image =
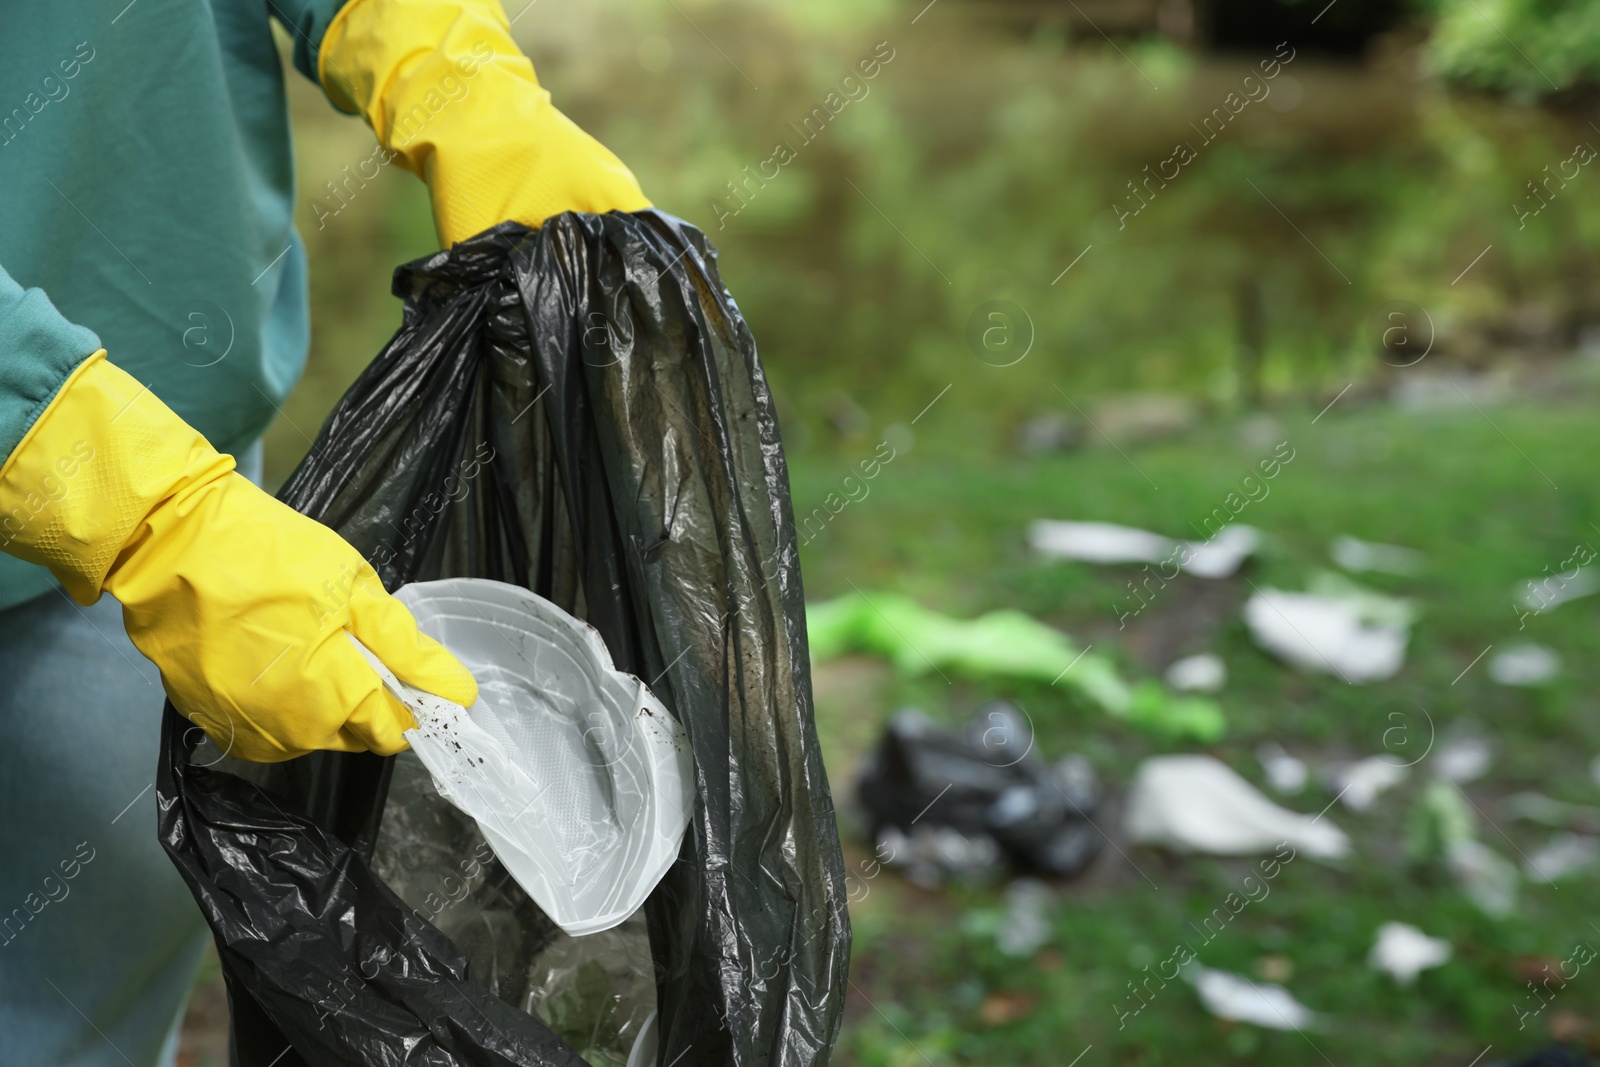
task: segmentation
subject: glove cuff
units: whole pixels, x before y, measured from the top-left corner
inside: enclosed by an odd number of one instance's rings
[[[338,109],[365,117],[386,147],[407,141],[434,115],[468,95],[446,78],[475,79],[486,62],[505,61],[508,72],[537,87],[531,62],[520,53],[510,35],[509,25],[498,0],[349,0],[331,22],[319,49],[318,74],[327,96]],[[432,113],[408,116],[406,110],[422,101],[431,89],[439,96]]]
[[[554,107],[530,63],[512,39],[509,23],[498,0],[350,0],[330,25],[321,45],[318,71],[326,93],[337,107],[364,116],[390,158],[425,179],[429,186],[437,230],[444,247],[511,218],[533,226],[562,211],[641,210],[650,206],[633,175],[613,154],[580,130]]]
[[[180,503],[188,491],[234,469],[233,457],[222,455],[139,382],[108,361],[100,349],[77,367],[0,470],[0,550],[49,568],[76,601],[93,604],[127,552],[148,536],[148,518],[160,508]]]

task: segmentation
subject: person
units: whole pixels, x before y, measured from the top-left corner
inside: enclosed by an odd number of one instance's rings
[[[207,934],[195,905],[155,839],[152,788],[164,695],[231,756],[276,761],[317,749],[399,751],[411,722],[349,639],[355,637],[404,680],[464,704],[476,699],[475,681],[448,652],[424,636],[358,553],[336,534],[258,489],[260,437],[303,367],[308,348],[307,265],[292,217],[291,151],[282,67],[270,19],[294,40],[293,66],[319,83],[335,107],[364,116],[381,145],[366,169],[393,162],[425,179],[443,247],[510,218],[533,226],[562,211],[638,210],[650,205],[618,159],[556,110],[511,36],[511,20],[496,0],[85,0],[12,9],[0,52],[0,404],[0,706],[6,743],[0,757],[0,1035],[0,1065],[171,1064],[182,1010]],[[232,343],[195,346],[193,330],[227,321]]]

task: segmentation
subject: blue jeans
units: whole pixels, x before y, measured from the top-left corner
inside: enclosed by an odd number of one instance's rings
[[[154,786],[164,694],[157,669],[136,650],[123,630],[120,607],[109,595],[85,609],[58,590],[0,613],[0,863],[0,1067],[169,1067],[175,1060],[179,1023],[209,933],[191,895],[157,841]],[[239,461],[240,471],[259,479],[259,446]]]

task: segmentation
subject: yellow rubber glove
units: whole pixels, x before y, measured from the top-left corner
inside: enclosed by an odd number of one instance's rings
[[[50,568],[77,602],[91,605],[104,590],[121,602],[126,630],[138,649],[157,665],[171,702],[230,755],[260,762],[280,761],[318,749],[393,753],[408,747],[401,733],[415,724],[347,637],[352,633],[401,679],[466,706],[476,700],[476,682],[449,652],[419,632],[408,610],[388,594],[362,556],[332,530],[294,511],[234,472],[234,464],[133,378],[105,360],[102,350],[80,365],[0,469],[0,549]]]
[[[427,181],[440,242],[445,247],[508,219],[536,227],[549,217],[567,211],[641,210],[650,206],[632,173],[611,152],[556,110],[511,36],[508,20],[498,0],[350,0],[332,21],[320,47],[319,74],[329,98],[341,109],[364,115],[389,157]]]

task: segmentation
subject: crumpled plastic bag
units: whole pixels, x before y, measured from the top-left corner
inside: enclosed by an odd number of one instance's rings
[[[694,813],[679,857],[642,908],[652,962],[659,1064],[799,1067],[826,1062],[842,1021],[849,941],[842,858],[813,718],[796,537],[776,416],[750,334],[714,268],[714,250],[699,231],[660,213],[557,216],[536,232],[509,222],[397,271],[393,291],[407,302],[401,330],[340,402],[281,497],[339,531],[372,562],[388,588],[445,577],[487,577],[531,589],[597,628],[617,668],[643,679],[687,733],[696,770]],[[161,838],[215,933],[233,1013],[235,1052],[241,1065],[580,1065],[571,1043],[589,1010],[554,1010],[552,974],[577,974],[585,965],[550,962],[563,936],[502,870],[469,821],[431,791],[426,773],[395,774],[397,759],[323,752],[273,766],[242,765],[196,747],[201,735],[169,707],[157,783]],[[587,970],[602,990],[610,979],[604,967]]]
[[[1186,971],[1186,975],[1193,983],[1206,1010],[1216,1017],[1272,1029],[1285,1030],[1302,1030],[1317,1025],[1319,1017],[1280,985],[1258,981],[1219,970],[1196,966]]]
[[[1338,859],[1348,854],[1351,842],[1342,830],[1318,816],[1301,815],[1276,805],[1220,760],[1204,755],[1175,755],[1149,758],[1140,765],[1129,789],[1124,818],[1128,837],[1136,843],[1170,848],[1176,851],[1228,856],[1250,855],[1269,851],[1283,843],[1318,859]]]
[[[1381,794],[1406,781],[1410,773],[1410,765],[1401,763],[1385,755],[1369,757],[1329,769],[1329,786],[1346,808],[1362,814],[1371,809]]]
[[[1268,587],[1257,591],[1244,606],[1244,618],[1257,644],[1300,670],[1335,674],[1351,685],[1391,679],[1403,666],[1410,627],[1418,615],[1413,602],[1377,593],[1327,571],[1314,577],[1305,593],[1290,592]]]
[[[1408,856],[1413,862],[1441,867],[1449,873],[1465,896],[1485,914],[1495,918],[1505,918],[1516,910],[1521,876],[1515,864],[1479,840],[1476,814],[1469,800],[1456,783],[1435,779],[1425,787],[1412,819],[1407,847]]]
[[[993,611],[968,621],[937,612],[902,594],[859,592],[808,605],[807,614],[812,657],[819,662],[854,650],[885,656],[900,670],[911,675],[946,669],[972,677],[1000,677],[1021,679],[1074,689],[1114,716],[1163,738],[1211,743],[1222,737],[1227,725],[1218,703],[1206,697],[1173,695],[1152,678],[1128,686],[1110,658],[1076,646],[1067,635],[1021,611]]]
[[[1369,966],[1388,974],[1401,986],[1411,986],[1421,971],[1442,965],[1452,957],[1452,946],[1447,940],[1430,937],[1416,927],[1402,922],[1388,921],[1380,926],[1368,958]]]
[[[879,845],[878,855],[891,865],[906,867],[913,880],[926,884],[942,878],[988,873],[1002,856],[1023,867],[1066,878],[1085,868],[1099,852],[1104,839],[1092,820],[1101,795],[1092,767],[1079,755],[1048,764],[1036,751],[1032,729],[1011,706],[998,702],[980,710],[962,735],[940,729],[919,712],[908,708],[894,715],[863,767],[857,791]],[[931,857],[919,837],[944,829],[956,833],[930,837]],[[940,849],[941,838],[957,847]]]
[[[1109,523],[1050,520],[1036,520],[1029,527],[1027,536],[1030,546],[1042,555],[1095,563],[1168,563],[1196,577],[1217,579],[1231,576],[1258,550],[1261,538],[1256,528],[1241,524],[1226,525],[1205,541],[1174,540],[1144,530]]]

